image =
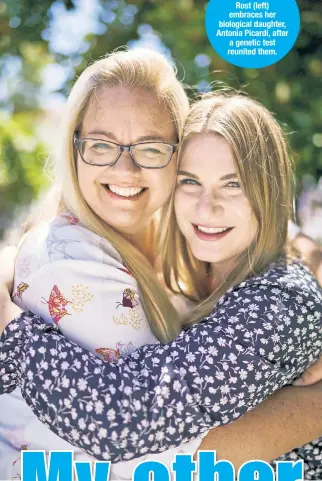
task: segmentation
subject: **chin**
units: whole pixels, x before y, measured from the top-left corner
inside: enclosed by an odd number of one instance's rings
[[[198,260],[204,262],[213,264],[225,262],[226,258],[219,258],[215,256],[199,255],[201,256],[195,256]]]
[[[224,255],[218,252],[214,253],[215,252],[208,252],[204,250],[206,249],[197,248],[199,249],[191,249],[191,251],[194,257],[198,260],[203,262],[214,263],[219,263],[223,262],[228,259],[229,259],[229,255]]]
[[[213,262],[211,258],[213,256],[211,256],[203,251],[199,250],[195,250],[191,249],[191,251],[194,257],[198,260],[204,262]]]

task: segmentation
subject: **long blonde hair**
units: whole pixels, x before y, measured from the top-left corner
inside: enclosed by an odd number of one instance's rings
[[[218,287],[209,296],[207,278],[209,271],[209,264],[199,261],[193,256],[185,239],[179,230],[174,216],[173,199],[169,210],[169,227],[164,241],[163,264],[166,285],[175,292],[180,292],[199,303],[197,307],[185,322],[192,323],[209,314],[218,300],[233,286],[255,274],[259,274],[274,260],[280,257],[286,247],[288,221],[292,215],[293,199],[293,164],[282,129],[272,115],[263,105],[241,93],[228,90],[208,94],[192,105],[184,127],[183,142],[179,157],[182,153],[186,142],[193,136],[204,133],[213,133],[221,135],[228,143],[233,154],[238,176],[258,224],[258,232],[255,240],[239,257],[234,269]]]
[[[55,181],[53,190],[56,201],[54,211],[59,214],[63,209],[67,209],[79,219],[82,224],[95,233],[107,239],[114,246],[129,269],[138,281],[146,313],[152,330],[159,340],[167,341],[173,338],[180,330],[177,314],[158,281],[155,273],[143,254],[119,233],[105,223],[91,208],[84,199],[80,189],[77,176],[75,154],[73,140],[74,133],[79,129],[86,109],[90,100],[97,89],[103,86],[111,87],[120,86],[143,89],[154,93],[157,97],[167,108],[173,119],[179,140],[189,107],[188,100],[183,87],[176,76],[176,70],[172,65],[163,55],[144,49],[117,51],[93,63],[82,73],[71,90],[63,117],[58,148],[54,160],[53,169]]]

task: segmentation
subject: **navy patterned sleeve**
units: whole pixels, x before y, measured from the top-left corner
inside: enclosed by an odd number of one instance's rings
[[[230,290],[209,317],[180,335],[170,343],[144,346],[125,358],[121,358],[114,364],[106,363],[64,338],[54,326],[46,324],[38,317],[28,312],[11,322],[0,340],[0,392],[8,392],[18,385],[24,397],[40,420],[58,435],[96,458],[116,462],[140,456],[148,452],[160,452],[187,442],[210,428],[229,423],[243,415],[274,392],[301,374],[322,352],[321,336],[322,300],[321,290],[310,274],[298,263],[286,268],[276,267],[263,276],[249,280]]]

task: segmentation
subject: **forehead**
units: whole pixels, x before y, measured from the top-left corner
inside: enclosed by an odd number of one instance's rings
[[[126,129],[138,135],[148,135],[147,131],[152,131],[159,134],[167,136],[172,136],[176,134],[175,124],[169,111],[166,107],[165,103],[158,99],[155,93],[136,88],[103,86],[95,91],[90,100],[84,115],[82,125],[83,129],[88,130],[105,130],[111,132],[117,135]]]
[[[228,143],[221,135],[214,133],[205,133],[203,134],[197,134],[185,142],[180,161],[180,168],[196,174],[197,175],[215,176],[215,177],[224,175],[229,173],[233,173],[236,171],[234,158]]]

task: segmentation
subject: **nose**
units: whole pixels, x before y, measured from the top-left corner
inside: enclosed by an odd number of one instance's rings
[[[109,166],[109,169],[113,169],[119,173],[125,173],[123,174],[132,173],[136,173],[140,171],[140,167],[136,166],[132,160],[130,152],[126,151],[123,151],[115,165]]]
[[[196,206],[196,213],[200,222],[202,221],[206,222],[214,219],[214,215],[217,218],[224,214],[224,207],[220,201],[220,199],[216,198],[210,194],[202,193],[198,199]]]

